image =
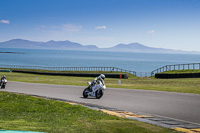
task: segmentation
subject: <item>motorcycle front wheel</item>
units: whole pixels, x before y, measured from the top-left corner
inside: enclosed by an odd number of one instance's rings
[[[88,88],[86,88],[83,92],[83,97],[86,98],[88,97],[88,91],[89,93]]]
[[[103,91],[101,90],[97,90],[96,93],[96,98],[99,99],[103,96]]]
[[[5,85],[3,85],[2,84],[1,89],[5,89]]]
[[[3,83],[2,85],[1,83],[1,89],[5,88],[4,87]]]

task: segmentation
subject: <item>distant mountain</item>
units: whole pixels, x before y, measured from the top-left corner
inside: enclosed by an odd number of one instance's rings
[[[0,43],[0,48],[34,48],[39,47],[36,45],[38,45],[42,42],[34,42],[26,40],[18,39],[14,39],[9,41],[3,42]]]
[[[110,50],[117,51],[123,51],[138,52],[145,52],[156,49],[154,48],[148,47],[138,43],[133,43],[129,44],[119,44],[113,47],[109,48]]]
[[[113,47],[105,49],[107,51],[114,51],[129,52],[133,52],[148,53],[170,53],[185,54],[200,54],[200,52],[194,51],[188,51],[176,50],[168,49],[160,48],[156,48],[145,46],[141,44],[137,43],[132,43],[128,44],[119,44]]]
[[[0,48],[17,48],[34,49],[55,49],[72,50],[87,50],[98,49],[98,47],[94,45],[90,45],[86,46],[81,45],[81,44],[68,41],[53,41],[53,40],[46,42],[41,42],[31,41],[20,39],[14,39],[9,41],[3,42],[0,43]]]
[[[39,42],[26,40],[20,39],[14,39],[9,41],[3,42],[0,43],[0,48],[16,48],[35,49],[53,49],[72,50],[84,50],[103,51],[112,51],[127,52],[131,52],[150,53],[168,53],[187,54],[200,54],[200,52],[194,51],[185,51],[168,49],[158,48],[148,47],[138,43],[123,44],[119,44],[113,47],[107,48],[98,48],[97,46],[93,45],[89,45],[85,46],[78,43],[73,42],[66,40],[68,41],[53,41],[53,40],[46,42]]]

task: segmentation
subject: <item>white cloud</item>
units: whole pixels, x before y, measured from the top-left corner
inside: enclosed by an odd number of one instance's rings
[[[43,32],[47,32],[53,34],[59,34],[59,35],[63,34],[72,35],[76,33],[81,31],[82,27],[83,26],[72,24],[62,24],[58,25],[41,25],[37,27],[37,29]]]
[[[107,27],[105,26],[99,26],[95,27],[95,29],[107,29]]]
[[[148,34],[152,34],[154,36],[155,35],[155,31],[153,30],[147,31]]]
[[[0,20],[0,23],[6,24],[10,24],[10,21],[8,20]]]

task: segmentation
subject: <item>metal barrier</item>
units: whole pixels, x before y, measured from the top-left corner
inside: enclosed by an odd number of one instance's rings
[[[196,70],[200,69],[200,63],[191,63],[189,64],[182,64],[168,65],[162,67],[155,70],[151,72],[151,76],[155,75],[157,73],[165,72],[166,71],[181,70]]]
[[[113,67],[51,67],[35,66],[31,66],[15,65],[1,65],[0,63],[0,68],[11,68],[26,69],[33,69],[44,70],[59,71],[97,71],[112,72],[124,72],[129,73],[133,75],[136,75],[136,72],[135,71],[131,71],[119,68]]]
[[[151,72],[136,72],[136,76],[141,77],[151,77]]]
[[[27,69],[34,69],[43,70],[60,71],[96,71],[113,72],[124,72],[140,77],[149,77],[153,76],[157,73],[165,72],[165,71],[182,70],[195,70],[200,69],[200,63],[191,63],[189,64],[183,64],[167,65],[157,69],[151,72],[137,72],[123,69],[115,67],[52,67],[36,66],[32,66],[14,65],[4,65],[0,64],[0,68],[10,68]]]

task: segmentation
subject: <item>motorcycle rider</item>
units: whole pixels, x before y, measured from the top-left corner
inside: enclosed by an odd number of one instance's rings
[[[101,74],[101,75],[97,77],[92,81],[91,85],[92,85],[89,89],[89,91],[92,91],[92,86],[94,86],[96,84],[100,84],[100,82],[104,85],[105,84],[104,79],[105,79],[105,75],[103,74]]]
[[[96,83],[100,84],[100,82],[104,85],[105,84],[104,79],[105,79],[105,75],[103,74],[99,75],[101,76],[96,77],[94,81],[96,81]]]
[[[0,84],[2,87],[3,82],[2,84],[2,80],[6,79],[6,76],[4,74],[2,78],[1,79]]]
[[[4,74],[2,78],[1,79],[1,83],[2,81],[2,80],[6,79],[6,76]]]

